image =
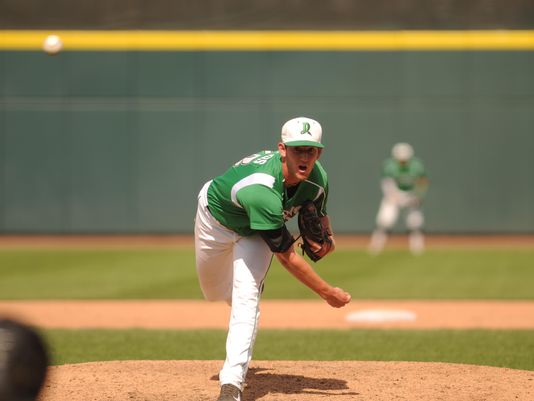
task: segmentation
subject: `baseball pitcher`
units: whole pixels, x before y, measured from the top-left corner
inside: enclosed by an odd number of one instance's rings
[[[303,240],[303,249],[312,260],[317,261],[335,249],[335,244],[329,219],[327,215],[328,183],[326,172],[318,161],[322,151],[322,128],[317,121],[304,117],[288,120],[282,127],[281,138],[276,151],[262,151],[244,158],[236,163],[222,175],[206,183],[199,193],[195,227],[196,265],[200,285],[205,298],[210,301],[225,301],[232,306],[226,345],[226,359],[219,375],[221,389],[218,401],[240,401],[247,370],[251,359],[259,321],[259,303],[264,281],[274,253],[280,262],[288,271],[332,306],[338,308],[348,303],[352,297],[342,289],[332,286],[321,278],[303,256],[296,252],[293,238],[285,224],[287,220],[299,213],[299,226]]]

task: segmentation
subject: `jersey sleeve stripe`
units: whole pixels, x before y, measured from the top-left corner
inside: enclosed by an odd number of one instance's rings
[[[268,174],[262,173],[254,173],[244,178],[237,182],[232,186],[231,193],[231,199],[234,204],[239,208],[243,208],[239,203],[237,199],[237,192],[243,188],[252,185],[258,184],[266,186],[270,188],[274,188],[275,177]]]

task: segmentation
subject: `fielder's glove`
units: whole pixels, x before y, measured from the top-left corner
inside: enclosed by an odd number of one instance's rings
[[[319,260],[329,252],[333,244],[331,236],[326,227],[324,227],[318,214],[315,204],[311,201],[307,201],[302,204],[298,217],[298,225],[302,239],[302,243],[301,245],[303,252],[307,254],[310,259],[315,262]]]

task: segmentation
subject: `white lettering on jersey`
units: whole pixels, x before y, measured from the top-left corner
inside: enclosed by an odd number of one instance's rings
[[[274,156],[274,153],[269,153],[271,154],[267,154],[257,159],[252,162],[253,164],[257,164],[261,165],[265,164],[268,160]]]
[[[266,153],[262,156],[263,157],[258,158],[261,154],[259,153],[253,154],[244,158],[241,160],[235,163],[234,166],[245,165],[246,165],[252,162],[255,164],[263,164],[268,160],[274,156],[274,152],[269,150],[267,150],[262,152]]]

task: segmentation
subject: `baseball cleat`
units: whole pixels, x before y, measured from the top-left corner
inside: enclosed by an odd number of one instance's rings
[[[216,401],[241,401],[241,390],[237,387],[231,384],[222,384],[221,389],[219,397]]]

